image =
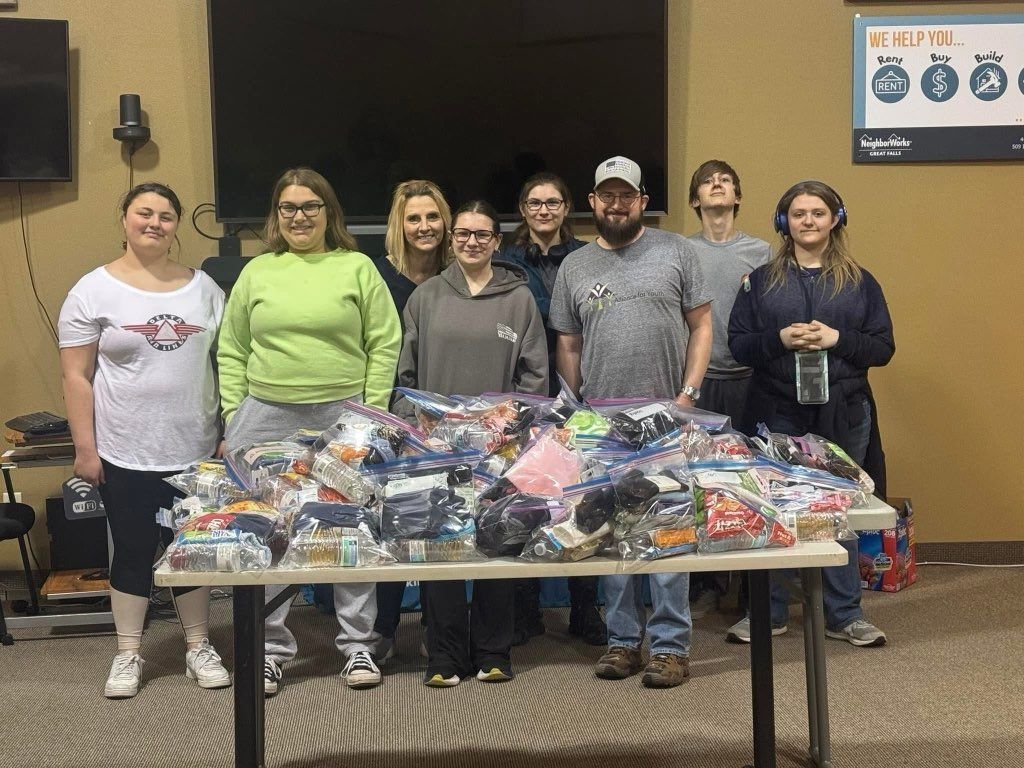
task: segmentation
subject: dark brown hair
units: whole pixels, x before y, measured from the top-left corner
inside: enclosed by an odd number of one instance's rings
[[[523,245],[530,243],[530,229],[523,212],[523,208],[530,192],[535,187],[546,184],[554,186],[562,197],[566,207],[565,216],[559,230],[560,239],[564,243],[574,238],[574,232],[570,222],[569,215],[572,211],[572,199],[570,191],[565,181],[557,175],[549,172],[540,172],[530,177],[521,188],[518,201],[518,209],[524,219],[512,233],[512,244]]]
[[[698,218],[702,218],[702,213],[699,205],[693,206],[699,200],[697,191],[701,183],[716,173],[728,174],[732,177],[737,200],[742,197],[740,178],[733,168],[725,161],[714,159],[702,163],[691,177],[689,189],[689,205],[695,209]],[[734,216],[738,214],[740,206],[738,202],[734,205]]]

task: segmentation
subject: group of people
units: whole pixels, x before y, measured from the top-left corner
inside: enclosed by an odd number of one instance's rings
[[[158,526],[154,512],[171,504],[176,491],[163,479],[202,459],[254,442],[280,439],[298,429],[327,429],[350,399],[408,415],[409,403],[392,395],[395,384],[449,395],[494,392],[552,394],[557,373],[581,398],[660,397],[726,414],[746,433],[763,421],[771,430],[797,435],[811,431],[833,440],[862,465],[880,446],[866,369],[887,363],[894,351],[891,323],[879,284],[850,256],[846,236],[847,212],[837,193],[822,182],[804,181],[785,192],[776,209],[779,250],[735,229],[742,194],[736,170],[718,159],[702,164],[691,179],[689,199],[702,224],[691,239],[643,225],[647,197],[640,167],[624,156],[598,165],[589,200],[599,238],[589,244],[575,238],[570,222],[572,196],[560,177],[542,172],[524,183],[518,202],[523,222],[504,245],[497,212],[485,200],[468,201],[452,213],[439,187],[426,180],[410,180],[396,187],[387,226],[386,256],[374,261],[359,252],[333,188],[321,175],[306,167],[285,171],[274,186],[264,234],[269,249],[245,266],[227,299],[210,277],[171,258],[182,205],[167,186],[146,182],[129,191],[121,204],[124,255],[88,273],[70,291],[59,316],[61,363],[67,409],[76,451],[75,473],[101,489],[114,542],[110,582],[118,648],[104,689],[107,697],[134,697],[141,681],[141,635],[152,584],[152,560],[171,532]],[[622,679],[640,672],[647,687],[671,687],[686,681],[692,628],[688,573],[651,575],[652,614],[645,618],[641,576],[604,576],[605,621],[597,608],[597,578],[570,579],[570,633],[608,648],[594,670],[601,678]],[[470,601],[461,580],[421,583],[427,685],[446,688],[471,675],[487,683],[512,679],[511,648],[544,631],[537,579],[521,581],[486,580],[475,583]],[[353,689],[380,683],[379,664],[394,655],[404,584],[335,584],[336,646],[345,658],[343,677]],[[862,617],[855,541],[848,565],[824,570],[827,634],[857,645],[881,645],[886,636]],[[204,688],[230,686],[230,676],[208,639],[209,589],[172,590],[186,641],[186,674]],[[297,648],[285,602],[266,619],[265,694],[274,695]],[[824,404],[797,400],[796,354],[827,355],[830,395]],[[779,574],[772,591],[772,634],[786,632],[789,574]],[[745,619],[729,630],[728,639],[750,642]],[[650,641],[650,659],[641,656],[645,635]],[[283,587],[266,590],[271,601]]]

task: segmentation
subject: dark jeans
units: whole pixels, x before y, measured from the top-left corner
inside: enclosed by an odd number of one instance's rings
[[[847,565],[822,569],[823,593],[825,619],[828,629],[838,631],[862,617],[861,604],[861,587],[858,561],[859,551],[857,539],[838,542],[850,553]],[[782,626],[788,621],[789,585],[798,575],[794,569],[772,571],[771,586],[771,618],[773,626]],[[870,436],[872,412],[866,397],[863,401],[850,407],[863,409],[863,419],[851,427],[849,436],[841,446],[855,463],[863,464]],[[798,436],[808,432],[808,424],[790,414],[777,414],[769,426],[772,431]]]
[[[472,603],[467,604],[465,581],[425,581],[420,584],[421,593],[424,597],[424,611],[427,627],[426,637],[428,653],[427,678],[439,673],[444,677],[473,675],[477,671],[498,667],[507,673],[511,668],[510,655],[514,626],[514,580],[476,580],[473,585]]]
[[[159,525],[154,517],[160,508],[170,508],[176,498],[183,495],[163,479],[178,472],[157,472],[126,469],[102,460],[105,482],[98,487],[104,505],[113,543],[113,555],[110,570],[110,584],[113,589],[149,599],[152,589],[154,560],[158,547],[168,545],[173,537],[172,531]],[[196,587],[176,587],[171,590],[175,596],[192,591]]]

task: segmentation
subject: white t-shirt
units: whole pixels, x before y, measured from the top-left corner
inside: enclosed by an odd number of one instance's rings
[[[96,368],[93,382],[95,435],[98,454],[105,460],[128,469],[152,471],[179,470],[214,453],[218,436],[218,393],[210,354],[224,310],[225,294],[208,275],[197,269],[188,284],[171,292],[152,292],[134,288],[111,275],[103,266],[85,275],[71,290],[62,307],[59,322],[60,348],[77,347],[99,341]]]

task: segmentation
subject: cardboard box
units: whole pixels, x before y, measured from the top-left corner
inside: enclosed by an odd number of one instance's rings
[[[897,526],[891,529],[859,532],[859,562],[862,588],[879,591],[896,592],[916,582],[916,543],[911,499],[902,498],[890,498],[886,501],[897,510]]]

